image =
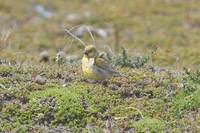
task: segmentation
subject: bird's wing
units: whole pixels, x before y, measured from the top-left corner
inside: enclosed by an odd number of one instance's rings
[[[117,74],[118,72],[115,71],[110,64],[109,61],[100,56],[99,56],[95,58],[95,60],[94,64],[98,67],[109,72],[113,74]]]
[[[101,58],[102,58],[108,62],[109,62],[109,57],[108,59],[107,54],[108,53],[102,52],[100,53],[99,53],[98,57]]]

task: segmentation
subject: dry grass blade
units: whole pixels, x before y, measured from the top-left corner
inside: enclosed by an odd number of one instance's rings
[[[65,29],[66,32],[74,38],[79,41],[82,45],[86,46],[86,42],[85,44],[81,39],[77,37],[72,33],[69,31],[71,30]]]
[[[0,88],[5,89],[7,88],[2,84],[0,82]]]
[[[76,25],[69,29],[69,31],[75,30],[73,29],[78,28],[82,26],[80,25]]]
[[[2,46],[0,46],[2,49],[7,47],[8,45],[8,39],[10,38],[12,31],[13,30],[9,29],[7,30],[2,30],[0,36],[0,45]]]
[[[11,34],[11,30],[7,30],[7,32],[6,32],[4,37],[4,41],[7,41]]]
[[[93,44],[96,45],[96,43],[94,37],[91,32],[90,27],[87,27],[87,29],[93,41]]]
[[[110,54],[115,55],[110,46],[106,45],[104,45],[104,49],[107,49]]]

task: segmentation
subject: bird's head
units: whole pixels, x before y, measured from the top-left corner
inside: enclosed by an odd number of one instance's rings
[[[84,55],[89,58],[93,58],[97,56],[98,56],[98,52],[94,45],[89,45],[85,47]]]

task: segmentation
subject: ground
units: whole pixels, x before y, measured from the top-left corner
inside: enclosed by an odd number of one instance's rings
[[[199,9],[200,1],[196,0],[187,1],[175,0],[134,0],[130,1],[98,0],[51,1],[41,0],[37,1],[27,0],[20,0],[16,3],[11,0],[0,0],[0,28],[1,34],[0,39],[0,132],[117,132],[198,132],[200,128],[200,53],[199,34],[200,22]],[[80,59],[82,58],[83,47],[79,42],[70,37],[64,32],[64,28],[70,28],[78,25],[88,25],[110,31],[106,38],[95,37],[97,48],[102,51],[109,52],[108,47],[112,52],[110,60],[115,68],[122,76],[99,82],[87,80],[82,76]],[[56,54],[60,50],[65,51],[68,61],[59,63],[55,60]],[[36,11],[38,5],[42,6],[52,15],[46,16]],[[44,63],[39,55],[44,50],[48,51],[49,60]],[[88,35],[84,35],[81,39],[88,43],[92,43],[91,39]],[[39,82],[36,77],[40,75],[44,82]],[[79,16],[75,19],[69,19],[69,15]]]

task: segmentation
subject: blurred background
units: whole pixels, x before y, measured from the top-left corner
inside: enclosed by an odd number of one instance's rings
[[[85,29],[89,26],[90,27],[95,38],[97,47],[101,50],[106,51],[111,51],[116,55],[120,53],[123,48],[127,49],[128,53],[133,56],[142,56],[151,55],[153,63],[159,66],[166,67],[175,67],[178,69],[182,69],[183,67],[198,68],[200,67],[200,4],[200,0],[117,0],[61,0],[55,1],[51,0],[0,0],[0,59],[28,61],[37,61],[38,54],[46,49],[53,58],[59,50],[63,50],[68,55],[80,55],[83,50],[83,46],[76,40],[66,34],[64,30],[66,28],[70,29],[73,28],[72,32],[86,43],[93,43],[91,38]]]

